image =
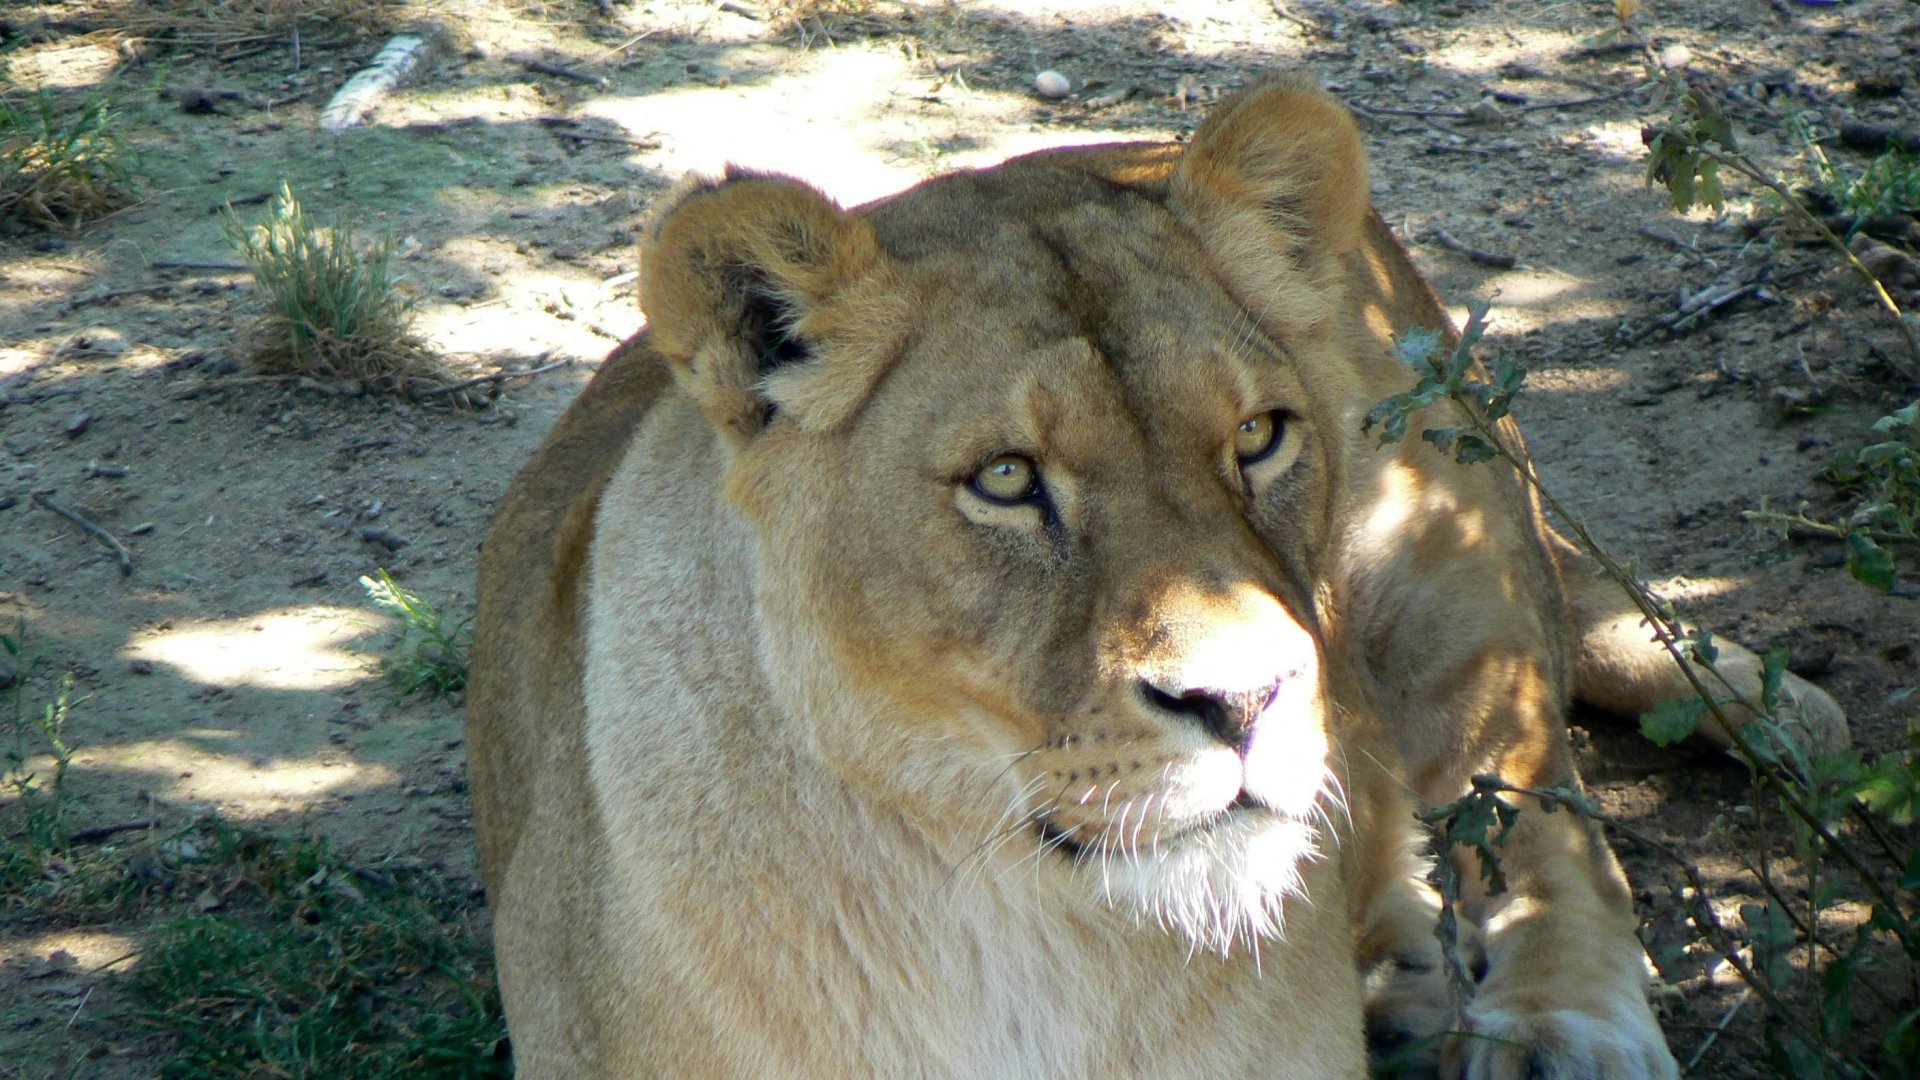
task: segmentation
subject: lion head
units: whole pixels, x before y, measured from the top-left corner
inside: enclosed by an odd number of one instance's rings
[[[1214,113],[1159,182],[1142,183],[1096,152],[1028,156],[991,171],[951,174],[856,214],[793,179],[737,172],[687,188],[656,220],[643,256],[642,298],[653,344],[719,434],[723,492],[754,530],[758,650],[779,709],[802,722],[801,752],[828,765],[870,804],[914,823],[949,864],[1001,875],[1016,865],[1041,884],[1162,922],[1220,951],[1274,933],[1340,797],[1330,747],[1316,596],[1344,481],[1342,451],[1358,393],[1338,375],[1343,263],[1360,243],[1368,193],[1363,158],[1350,118],[1316,90],[1275,78]]]

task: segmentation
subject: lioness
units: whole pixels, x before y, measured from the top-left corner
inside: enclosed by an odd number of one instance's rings
[[[1452,800],[1483,770],[1532,786],[1574,782],[1562,715],[1573,689],[1629,710],[1684,692],[1681,677],[1554,539],[1511,469],[1457,466],[1423,443],[1379,449],[1358,428],[1367,407],[1409,381],[1391,346],[1396,332],[1448,323],[1431,291],[1369,207],[1364,155],[1346,110],[1301,81],[1275,76],[1221,104],[1186,145],[1129,144],[1042,153],[940,178],[849,213],[798,181],[739,173],[689,188],[658,215],[644,250],[641,296],[651,327],[615,353],[508,492],[484,546],[468,725],[475,812],[514,1049],[523,1076],[1362,1076],[1362,971],[1379,1028],[1426,1035],[1463,1027],[1443,1066],[1471,1077],[1670,1077],[1677,1071],[1647,1004],[1626,883],[1597,831],[1569,814],[1524,813],[1506,844],[1507,893],[1467,898],[1483,934],[1485,973],[1464,1016],[1450,1016],[1410,844],[1409,803]],[[1790,688],[1830,738],[1842,723],[1830,700],[1797,680]],[[1756,689],[1752,655],[1723,642],[1721,663]]]

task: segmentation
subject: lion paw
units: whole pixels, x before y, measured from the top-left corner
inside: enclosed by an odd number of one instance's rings
[[[1678,1067],[1655,1020],[1644,1004],[1617,1007],[1600,1014],[1564,1009],[1526,1015],[1485,1003],[1484,999],[1467,1008],[1463,1033],[1450,1039],[1443,1056],[1442,1076],[1463,1080],[1678,1080]]]
[[[1851,744],[1850,731],[1845,711],[1822,689],[1796,675],[1789,673],[1784,676],[1780,693],[1790,727],[1797,727],[1809,747],[1816,751],[1843,750]]]

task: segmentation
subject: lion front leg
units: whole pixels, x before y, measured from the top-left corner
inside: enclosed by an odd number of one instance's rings
[[[1459,879],[1461,919],[1479,928],[1485,958],[1455,1034],[1442,1049],[1442,1074],[1481,1080],[1580,1078],[1584,1080],[1630,1080],[1677,1077],[1678,1069],[1646,999],[1646,975],[1630,893],[1622,871],[1594,821],[1526,801],[1496,849],[1505,888],[1496,894],[1487,887],[1477,852],[1459,848],[1450,854]],[[1450,716],[1431,717],[1407,730],[1401,741],[1422,802],[1443,806],[1470,790],[1473,775],[1491,772],[1513,786],[1547,789],[1578,784],[1566,738],[1561,689],[1531,650],[1488,645],[1438,700],[1454,707]],[[1437,747],[1434,735],[1466,736],[1468,746]]]

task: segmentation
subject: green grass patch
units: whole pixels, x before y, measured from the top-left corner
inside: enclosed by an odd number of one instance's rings
[[[0,222],[11,220],[38,226],[74,229],[119,205],[133,190],[133,180],[112,129],[115,116],[105,95],[91,95],[76,108],[62,108],[54,96],[43,90],[30,96],[0,97]]]
[[[136,1015],[144,1024],[177,1040],[177,1050],[161,1071],[168,1078],[297,1076],[302,1078],[501,1077],[512,1075],[504,1050],[505,1029],[485,937],[472,924],[466,894],[424,867],[393,863],[354,867],[316,840],[293,840],[210,822],[197,834],[206,849],[181,867],[200,889],[195,905],[213,910],[156,927],[130,981],[140,1003]]]

